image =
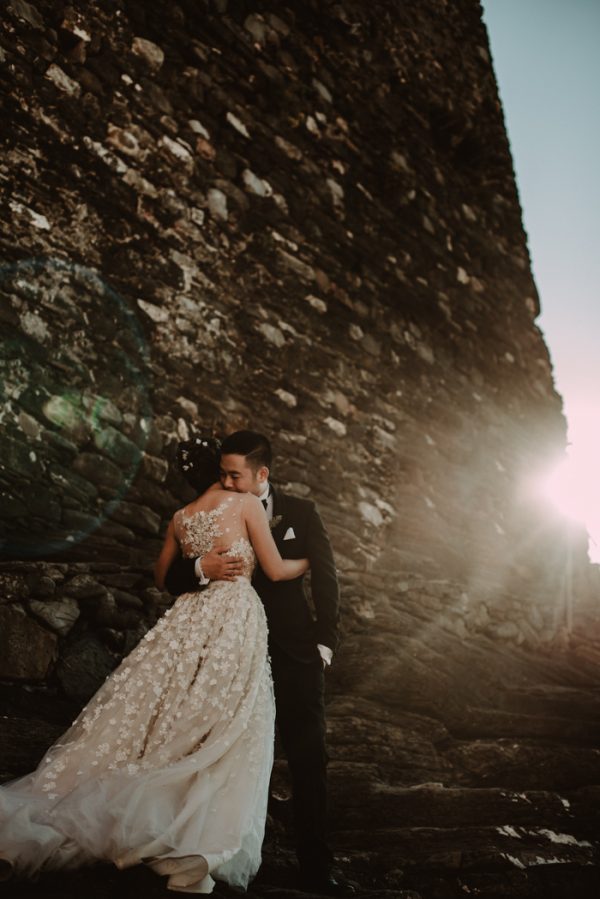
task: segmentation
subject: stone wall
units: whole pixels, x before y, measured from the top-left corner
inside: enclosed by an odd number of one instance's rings
[[[169,516],[191,495],[171,465],[177,441],[197,428],[221,433],[252,425],[272,435],[277,458],[273,476],[289,490],[316,499],[331,533],[342,585],[342,643],[326,679],[332,842],[338,861],[362,883],[365,897],[588,899],[599,888],[598,804],[600,719],[597,569],[587,563],[584,535],[551,514],[529,491],[530,478],[565,449],[565,424],[536,317],[539,311],[501,111],[478,1],[274,2],[219,0],[62,2],[9,0],[0,21],[0,78],[3,95],[0,222],[0,523],[0,781],[31,770],[100,683],[172,601],[152,586],[151,566]],[[285,766],[277,759],[261,876],[249,899],[295,894]],[[116,872],[97,866],[88,872],[42,877],[27,895],[163,895],[149,871]]]
[[[345,629],[378,621],[390,596],[425,608],[460,633],[478,633],[529,645],[549,644],[587,608],[589,578],[583,541],[526,494],[526,480],[565,446],[565,425],[544,342],[535,321],[539,310],[486,36],[476,0],[375,4],[219,2],[65,4],[10,0],[1,27],[0,74],[5,94],[5,147],[0,163],[3,229],[0,279],[2,331],[1,495],[4,588],[0,613],[14,635],[15,668],[5,665],[4,676],[64,679],[70,652],[91,651],[102,672],[150,625],[165,599],[152,594],[149,567],[167,519],[189,494],[170,464],[177,441],[198,427],[220,433],[252,425],[273,435],[277,459],[273,476],[293,492],[316,497],[331,533],[345,588]],[[409,577],[435,583],[429,590],[397,587]],[[37,642],[43,647],[30,668],[21,659]]]

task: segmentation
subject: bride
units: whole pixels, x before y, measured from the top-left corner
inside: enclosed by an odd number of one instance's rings
[[[191,893],[211,893],[216,878],[244,889],[259,867],[273,754],[274,702],[267,648],[267,627],[263,606],[250,581],[256,559],[271,580],[289,580],[303,575],[309,560],[282,560],[271,535],[267,518],[257,496],[223,490],[218,480],[218,442],[199,437],[180,445],[179,460],[185,476],[202,495],[172,516],[155,570],[156,584],[162,588],[165,573],[180,547],[184,557],[199,556],[218,547],[243,560],[243,574],[232,581],[214,581],[202,590],[182,595],[99,689],[66,733],[52,746],[34,772],[0,788],[0,860],[4,876],[80,866],[98,860],[111,860],[121,869],[142,862],[168,878],[168,889]]]

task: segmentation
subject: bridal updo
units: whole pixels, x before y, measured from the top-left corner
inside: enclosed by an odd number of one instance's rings
[[[177,464],[185,479],[198,493],[202,493],[219,479],[220,442],[213,437],[198,435],[179,443],[177,449]]]

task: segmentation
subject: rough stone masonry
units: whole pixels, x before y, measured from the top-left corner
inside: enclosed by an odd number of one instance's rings
[[[529,490],[530,479],[565,448],[566,427],[543,338],[507,138],[478,0],[274,3],[215,0],[73,3],[9,0],[0,21],[2,107],[0,297],[1,336],[0,505],[0,670],[4,733],[0,764],[4,778],[25,771],[172,600],[152,588],[150,566],[171,513],[191,496],[172,467],[176,442],[198,429],[220,433],[252,425],[274,436],[276,480],[298,494],[316,498],[331,533],[343,587],[343,644],[331,674],[329,704],[333,845],[367,890],[421,889],[426,896],[588,896],[598,872],[598,579],[580,532],[551,514]],[[291,854],[284,801],[271,817],[263,887],[288,883]],[[57,888],[63,896],[88,887],[66,877]]]

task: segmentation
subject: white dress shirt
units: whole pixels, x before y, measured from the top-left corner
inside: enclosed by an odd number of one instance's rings
[[[265,508],[268,520],[271,521],[273,517],[273,495],[271,490],[270,483],[267,481],[264,488],[258,497],[261,502],[264,506],[265,499],[267,503]]]

